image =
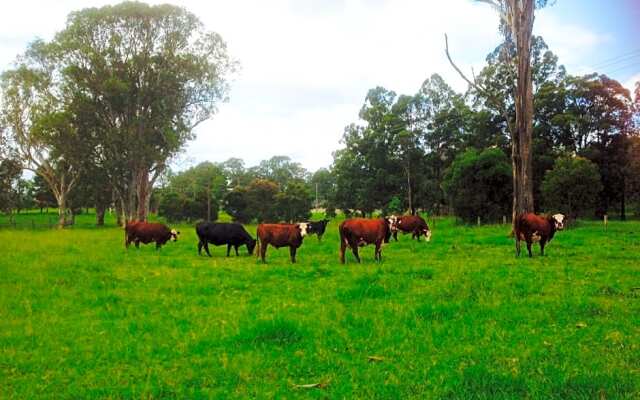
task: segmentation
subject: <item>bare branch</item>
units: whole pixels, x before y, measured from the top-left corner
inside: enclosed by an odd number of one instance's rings
[[[451,65],[466,82],[490,101],[506,121],[508,131],[513,138],[514,131],[505,106],[500,100],[490,93],[491,92],[477,82],[475,75],[472,68],[473,81],[468,78],[453,61],[449,53],[448,38],[447,34],[445,32],[445,53]]]

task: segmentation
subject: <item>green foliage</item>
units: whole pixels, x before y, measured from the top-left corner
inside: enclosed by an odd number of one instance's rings
[[[255,179],[247,186],[247,193],[248,207],[251,211],[252,217],[256,219],[259,222],[278,222],[280,213],[279,213],[277,205],[277,196],[280,189],[277,183],[266,179]]]
[[[599,194],[603,188],[597,166],[586,158],[580,157],[563,157],[556,160],[553,169],[546,173],[542,186],[542,190],[545,208],[549,211],[554,213],[559,212],[572,217],[584,216],[593,209]]]
[[[385,210],[385,214],[394,214],[399,215],[403,214],[405,209],[404,208],[401,200],[396,196],[394,196],[390,201]]]
[[[13,159],[8,158],[0,160],[0,211],[9,212],[16,206],[17,200],[16,189],[17,181],[19,180],[22,170],[20,163]]]
[[[485,221],[498,221],[502,216],[510,214],[511,202],[511,179],[512,169],[508,159],[502,150],[495,148],[490,148],[480,152],[474,149],[469,149],[457,157],[446,173],[443,184],[445,192],[450,199],[456,213],[464,222],[474,222],[478,216]]]
[[[227,179],[221,167],[209,162],[203,162],[192,168],[169,177],[168,185],[160,191],[159,214],[171,221],[188,220],[192,221],[201,219],[215,221],[218,216],[219,205],[226,191]]]
[[[287,185],[285,189],[276,195],[276,199],[277,219],[289,222],[305,221],[309,219],[311,215],[310,209],[312,208],[313,198],[306,184],[301,181],[292,181]]]
[[[250,207],[250,204],[247,187],[239,186],[228,192],[223,199],[223,210],[230,215],[234,221],[242,223],[249,223],[253,218],[253,211]]]

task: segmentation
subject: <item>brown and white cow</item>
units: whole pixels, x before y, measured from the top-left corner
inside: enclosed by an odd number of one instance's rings
[[[412,239],[416,239],[420,242],[420,236],[424,234],[426,241],[430,241],[431,237],[431,231],[428,225],[425,220],[421,217],[417,215],[405,215],[403,216],[397,217],[397,222],[396,224],[397,230],[393,232],[393,237],[397,242],[397,232],[401,230],[404,234],[408,233],[412,233]]]
[[[544,250],[545,244],[549,242],[554,236],[555,232],[564,229],[564,220],[565,218],[563,214],[555,214],[551,216],[541,216],[531,213],[526,213],[518,216],[515,221],[514,230],[516,245],[516,256],[520,255],[521,248],[520,241],[526,241],[529,257],[532,257],[531,244],[536,241],[540,242],[541,255],[544,255]]]
[[[259,224],[257,228],[257,239],[258,241],[256,254],[260,256],[263,262],[265,261],[267,246],[271,245],[276,248],[285,247],[289,247],[292,264],[296,262],[295,258],[297,249],[302,245],[303,239],[308,233],[308,223],[298,223],[296,224]]]
[[[174,229],[171,229],[165,225],[160,223],[152,223],[141,221],[133,221],[127,223],[125,227],[125,245],[127,249],[132,242],[134,242],[137,249],[140,243],[147,244],[152,242],[156,242],[156,249],[160,249],[162,245],[163,245],[171,239],[175,242],[178,238],[180,232]]]
[[[388,218],[383,218],[371,219],[359,218],[347,219],[340,224],[339,229],[341,245],[340,252],[340,263],[345,264],[345,251],[347,247],[350,247],[358,263],[361,262],[358,252],[358,248],[370,244],[375,244],[375,259],[381,262],[381,247],[383,242],[388,243],[391,236],[395,230],[396,220],[395,216]]]

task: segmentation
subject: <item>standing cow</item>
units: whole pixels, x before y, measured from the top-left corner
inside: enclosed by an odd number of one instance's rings
[[[281,247],[289,247],[291,260],[292,264],[296,262],[295,258],[297,249],[302,245],[303,239],[308,233],[308,223],[298,223],[296,224],[258,224],[257,231],[258,249],[257,253],[261,258],[264,263],[265,261],[267,246],[271,245],[277,249]]]
[[[156,242],[156,249],[160,249],[162,245],[163,245],[171,239],[175,242],[178,238],[180,232],[174,229],[171,229],[165,225],[160,223],[152,223],[141,221],[133,221],[127,223],[125,227],[125,245],[127,249],[132,242],[134,242],[137,249],[140,243],[147,244],[152,242]]]
[[[382,243],[389,243],[389,239],[396,228],[396,219],[392,217],[390,218],[380,218],[374,219],[356,218],[345,220],[340,224],[339,229],[341,245],[340,250],[340,263],[345,264],[345,251],[348,245],[351,249],[358,263],[361,262],[358,252],[358,248],[370,244],[375,244],[375,259],[381,262],[381,249]]]
[[[540,245],[541,253],[544,257],[544,250],[545,244],[551,240],[554,236],[555,232],[564,229],[564,214],[556,214],[552,216],[539,216],[532,213],[526,213],[518,216],[515,221],[514,230],[516,245],[516,256],[520,255],[521,248],[520,241],[523,240],[527,243],[527,249],[530,257],[532,257],[531,245],[535,241],[539,241]]]
[[[421,217],[417,215],[405,215],[397,218],[397,222],[396,224],[397,230],[393,232],[393,236],[396,241],[398,241],[397,236],[398,231],[401,231],[405,234],[412,233],[412,239],[416,239],[420,242],[420,236],[424,234],[426,241],[430,241],[431,235],[431,231],[428,225],[425,220]]]
[[[316,234],[318,238],[318,241],[321,241],[322,237],[326,231],[326,227],[329,221],[328,219],[322,219],[324,220],[316,221],[307,221],[308,227],[308,234]]]
[[[238,250],[238,246],[246,245],[249,255],[253,254],[256,242],[245,229],[241,224],[233,223],[222,223],[202,222],[196,225],[196,232],[199,239],[198,248],[198,254],[201,255],[201,251],[203,247],[210,258],[211,256],[208,245],[210,243],[216,246],[227,244],[227,258],[230,254],[230,250],[233,245],[237,257],[239,255]]]

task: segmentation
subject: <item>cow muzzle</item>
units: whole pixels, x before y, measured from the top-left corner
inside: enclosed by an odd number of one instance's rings
[[[178,234],[179,236],[180,232],[174,229],[173,228],[170,233],[173,240],[175,243],[178,239]]]

